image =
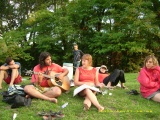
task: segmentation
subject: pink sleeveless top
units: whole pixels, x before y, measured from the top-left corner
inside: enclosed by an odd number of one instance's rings
[[[86,70],[81,67],[77,68],[79,69],[79,81],[82,82],[88,82],[95,83],[96,72],[96,68],[94,68],[90,70]]]

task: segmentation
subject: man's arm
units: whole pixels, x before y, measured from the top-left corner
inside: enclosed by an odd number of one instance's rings
[[[0,70],[7,70],[11,68],[7,65],[8,66],[2,65],[0,68]]]
[[[13,64],[15,65],[2,65],[0,68],[0,70],[4,70],[13,69],[18,69],[20,66],[17,64]]]
[[[80,53],[82,57],[84,54],[80,49]]]
[[[8,65],[10,69],[18,69],[20,66],[21,65],[15,64],[13,65]]]
[[[63,77],[67,75],[69,73],[68,69],[64,68],[64,70],[58,77],[59,79],[63,79]]]

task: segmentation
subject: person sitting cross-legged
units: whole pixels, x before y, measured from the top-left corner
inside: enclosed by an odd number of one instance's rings
[[[103,87],[103,85],[98,82],[97,77],[98,77],[97,74],[96,68],[92,67],[92,56],[89,54],[84,54],[82,57],[82,66],[77,68],[75,74],[74,78],[74,82],[75,86],[80,86],[85,84],[91,86],[96,86]],[[84,97],[84,103],[83,101],[84,106],[84,110],[89,110],[90,106],[91,108],[92,103],[98,110],[100,112],[104,110],[104,108],[98,101],[96,96],[96,92],[95,92],[88,88],[85,89],[78,94],[83,97]]]
[[[47,76],[55,76],[55,72],[56,73],[59,73],[58,76],[56,76],[58,79],[62,79],[67,76],[68,72],[68,69],[64,68],[59,65],[55,63],[52,63],[51,57],[50,53],[46,52],[42,52],[39,57],[39,64],[35,66],[33,70],[34,74],[33,73],[31,83],[32,81],[33,85],[27,85],[24,87],[24,91],[30,96],[41,99],[49,101],[56,103],[59,101],[56,98],[60,96],[62,92],[62,90],[61,88],[57,86],[53,86],[50,79],[44,76],[44,73]],[[70,85],[69,83],[68,81],[68,85]]]

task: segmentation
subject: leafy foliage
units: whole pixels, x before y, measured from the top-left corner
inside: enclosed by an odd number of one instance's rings
[[[30,65],[27,67],[32,67],[37,63],[40,52],[47,51],[51,53],[53,61],[61,64],[64,62],[72,62],[72,49],[73,43],[77,43],[79,47],[84,53],[88,53],[93,56],[94,66],[99,66],[102,64],[106,64],[110,69],[119,68],[129,71],[135,71],[142,67],[142,62],[145,56],[152,53],[153,53],[159,58],[160,44],[159,40],[160,36],[159,28],[160,24],[159,20],[159,9],[160,3],[158,0],[150,1],[111,0],[73,0],[71,1],[67,0],[53,1],[45,0],[34,1],[36,0],[22,2],[18,0],[7,1],[1,0],[0,5],[5,4],[4,10],[2,12],[1,31],[3,35],[1,46],[5,45],[4,51],[0,53],[1,58],[1,64],[6,56],[12,56],[16,59],[21,61],[25,68],[25,62],[30,61]],[[3,25],[5,21],[7,24]]]

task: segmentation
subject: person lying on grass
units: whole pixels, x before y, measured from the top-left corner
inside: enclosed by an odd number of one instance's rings
[[[160,102],[160,69],[159,64],[157,59],[154,55],[150,55],[146,57],[144,61],[144,66],[140,71],[137,79],[140,84],[140,90],[141,94],[144,98],[158,102]]]
[[[91,86],[96,86],[103,87],[102,84],[99,83],[97,78],[96,75],[97,75],[96,72],[97,71],[96,68],[92,67],[92,56],[89,54],[84,54],[82,57],[82,66],[77,68],[75,72],[74,81],[75,86],[80,86],[84,84]],[[92,104],[97,108],[99,112],[102,112],[104,109],[104,107],[99,103],[95,94],[97,93],[87,88],[85,89],[79,93],[79,95],[85,98],[83,103],[84,105],[84,110],[89,110],[89,108],[90,108]]]
[[[115,85],[116,86],[119,82],[120,80],[121,84],[121,88],[126,89],[126,87],[124,85],[125,81],[126,82],[124,74],[124,71],[122,70],[116,69],[110,74],[109,75],[108,70],[106,66],[104,65],[102,65],[98,71],[98,79],[100,83],[104,83],[107,88],[109,89],[113,89]]]

